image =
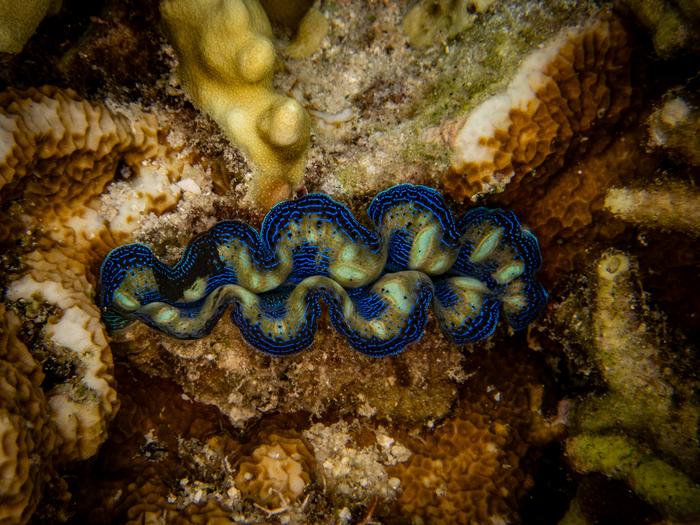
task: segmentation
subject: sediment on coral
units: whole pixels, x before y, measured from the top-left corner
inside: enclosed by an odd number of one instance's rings
[[[302,182],[309,139],[309,117],[300,104],[293,99],[276,93],[272,88],[272,78],[276,60],[270,25],[264,10],[257,0],[229,0],[222,2],[191,0],[167,0],[161,4],[161,11],[171,39],[179,57],[179,75],[185,89],[196,105],[215,120],[233,143],[240,147],[253,165],[254,177],[250,187],[250,194],[253,200],[262,210],[266,210],[278,201],[289,198]]]
[[[697,481],[691,478],[697,474],[700,461],[698,442],[700,408],[693,397],[694,383],[680,384],[672,374],[674,351],[668,349],[668,336],[663,333],[664,324],[661,318],[654,320],[639,289],[636,261],[627,253],[609,249],[597,262],[595,298],[590,323],[581,323],[580,332],[590,331],[592,337],[583,340],[583,344],[600,373],[608,390],[599,394],[591,394],[573,404],[570,410],[570,433],[567,450],[574,467],[585,472],[595,471],[627,481],[634,492],[670,518],[686,519],[698,512],[691,501],[697,502]],[[659,483],[658,490],[653,490],[646,474],[653,471],[669,483]],[[618,463],[618,458],[627,455],[629,450],[630,463]]]
[[[2,241],[6,243],[15,238],[23,238],[27,248],[14,248],[18,264],[3,276],[6,281],[5,299],[13,302],[30,323],[37,319],[43,308],[56,308],[60,312],[45,322],[36,322],[41,334],[40,343],[66,373],[47,393],[51,416],[62,438],[61,455],[63,460],[84,459],[93,455],[106,436],[106,429],[118,406],[112,373],[112,358],[98,309],[94,303],[93,265],[118,242],[129,239],[142,213],[149,211],[161,213],[174,205],[176,196],[168,197],[163,182],[180,176],[178,169],[188,164],[184,155],[167,167],[156,168],[148,161],[160,155],[173,159],[172,148],[164,139],[156,116],[136,110],[123,114],[108,109],[105,105],[82,100],[73,91],[44,87],[0,93],[0,132],[6,145],[0,159],[0,196],[3,206]],[[134,193],[112,217],[102,216],[100,198],[116,174],[121,161],[134,167]]]
[[[532,187],[541,184],[564,163],[567,155],[580,150],[586,136],[595,128],[615,124],[632,102],[629,38],[620,21],[608,12],[603,12],[583,26],[569,29],[526,58],[506,90],[485,101],[463,118],[457,125],[451,124],[449,133],[452,155],[451,168],[443,181],[446,190],[458,200],[475,199],[484,194],[503,191],[507,185],[510,189],[522,183]],[[535,176],[526,176],[534,171]]]
[[[427,336],[412,346],[411,350],[389,360],[366,357],[350,349],[342,336],[328,326],[328,320],[323,318],[314,343],[308,352],[283,359],[273,359],[246,344],[231,323],[219,323],[208,338],[196,341],[181,341],[166,337],[138,324],[123,331],[112,345],[115,354],[128,360],[132,366],[153,375],[171,378],[183,387],[187,393],[197,400],[217,406],[235,426],[244,427],[272,412],[289,413],[305,411],[320,417],[333,411],[340,415],[369,417],[374,416],[409,425],[420,425],[445,416],[456,398],[458,384],[467,376],[461,365],[463,357],[459,349],[444,338],[435,324],[429,325]]]
[[[113,246],[130,238],[141,214],[149,212],[161,213],[175,205],[178,195],[168,192],[167,184],[178,180],[188,160],[185,156],[175,161],[173,149],[164,139],[164,130],[155,115],[132,109],[119,113],[110,110],[104,104],[85,101],[71,91],[47,86],[23,91],[10,90],[0,94],[0,107],[2,140],[6,144],[0,160],[0,197],[5,205],[3,211],[3,241],[19,237],[27,230],[37,230],[37,244],[45,249],[55,244],[74,247],[76,256],[83,262],[100,257]],[[138,194],[124,204],[115,217],[106,218],[100,215],[100,196],[117,174],[120,162],[124,162],[135,171],[134,183]],[[171,165],[152,161],[159,157],[170,160]]]
[[[657,186],[639,189],[629,188],[613,188],[608,191],[605,201],[605,208],[616,216],[627,222],[641,225],[646,227],[682,231],[694,236],[700,235],[700,192],[694,186],[670,183],[667,187]]]

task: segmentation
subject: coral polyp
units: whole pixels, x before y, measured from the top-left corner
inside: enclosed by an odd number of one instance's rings
[[[331,322],[356,350],[370,356],[380,357],[395,354],[422,337],[430,306],[445,334],[457,344],[479,341],[493,334],[502,311],[510,325],[517,330],[526,327],[545,306],[547,293],[534,277],[542,262],[536,237],[522,226],[512,212],[482,208],[471,209],[457,222],[438,191],[424,186],[398,185],[378,194],[367,209],[375,230],[364,227],[345,206],[320,193],[277,204],[265,217],[260,233],[240,221],[224,221],[191,242],[176,265],[169,266],[159,261],[147,245],[131,244],[114,249],[102,263],[100,301],[105,322],[111,330],[122,329],[137,319],[176,338],[196,339],[208,334],[227,308],[232,305],[231,317],[248,343],[268,354],[285,355],[298,352],[312,344],[323,301],[327,305]]]

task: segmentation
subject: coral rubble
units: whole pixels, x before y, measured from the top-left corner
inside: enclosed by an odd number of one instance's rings
[[[191,0],[168,0],[162,3],[161,9],[171,37],[180,59],[179,73],[183,85],[197,106],[211,115],[232,141],[242,148],[254,166],[255,176],[250,192],[254,200],[264,211],[279,201],[289,197],[302,182],[306,153],[309,141],[309,118],[305,110],[293,99],[276,93],[271,87],[276,58],[271,36],[271,28],[265,12],[257,0],[228,0],[224,2]]]

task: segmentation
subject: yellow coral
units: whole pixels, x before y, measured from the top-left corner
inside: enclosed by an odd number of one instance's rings
[[[251,455],[242,459],[239,464],[239,469],[235,479],[236,486],[245,496],[252,499],[261,506],[274,507],[279,507],[297,500],[303,493],[312,480],[315,463],[313,455],[305,443],[301,438],[273,433],[266,437],[266,442],[254,449]]]
[[[55,14],[60,8],[62,0],[4,0],[0,5],[0,52],[17,53],[21,51],[25,44],[32,35],[43,18],[49,14]]]
[[[288,198],[302,181],[306,151],[309,141],[309,119],[307,113],[295,100],[275,93],[272,89],[272,77],[276,59],[269,22],[258,0],[227,0],[222,2],[211,0],[165,0],[160,8],[180,60],[179,72],[183,85],[197,106],[211,115],[231,140],[243,150],[255,167],[255,179],[251,189],[251,197],[262,207],[266,208],[278,201]]]
[[[444,181],[445,189],[458,199],[475,198],[483,194],[502,191],[505,187],[518,185],[525,175],[536,169],[536,177],[528,177],[527,185],[540,184],[550,174],[561,166],[567,153],[584,135],[601,122],[613,123],[630,104],[632,90],[630,82],[629,49],[627,35],[619,20],[605,12],[582,27],[566,30],[544,47],[531,54],[523,63],[506,90],[483,102],[449,132],[452,151],[451,170]]]

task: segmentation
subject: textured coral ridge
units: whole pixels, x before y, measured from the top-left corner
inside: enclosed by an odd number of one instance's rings
[[[49,420],[47,403],[40,385],[44,378],[40,365],[34,360],[27,348],[18,338],[19,319],[11,312],[6,311],[5,306],[0,303],[0,523],[26,523],[34,510],[39,499],[46,479],[51,475],[51,460],[58,446],[56,430]]]
[[[102,317],[111,329],[120,329],[136,319],[178,338],[198,338],[208,333],[229,304],[233,304],[232,319],[249,343],[268,354],[284,355],[300,351],[312,343],[321,309],[319,299],[328,304],[331,321],[353,347],[372,357],[398,353],[409,343],[421,338],[430,303],[444,333],[458,344],[484,339],[494,331],[502,309],[511,327],[522,329],[536,317],[546,302],[546,290],[534,279],[541,262],[537,239],[521,226],[512,212],[475,208],[456,222],[438,192],[425,186],[399,185],[376,195],[367,212],[377,231],[365,229],[344,206],[321,194],[277,204],[264,219],[260,235],[244,223],[224,221],[193,241],[177,265],[165,266],[145,245],[133,244],[114,249],[105,259],[100,272]]]
[[[567,155],[578,150],[594,127],[614,124],[630,105],[632,97],[628,37],[620,21],[606,11],[585,25],[564,31],[555,39],[526,59],[505,91],[495,95],[481,104],[459,124],[451,139],[452,163],[450,174],[445,180],[445,189],[457,199],[476,198],[481,195],[502,191],[507,185],[516,190],[524,179],[529,189],[540,184],[564,164]],[[537,177],[524,177],[537,169]]]

